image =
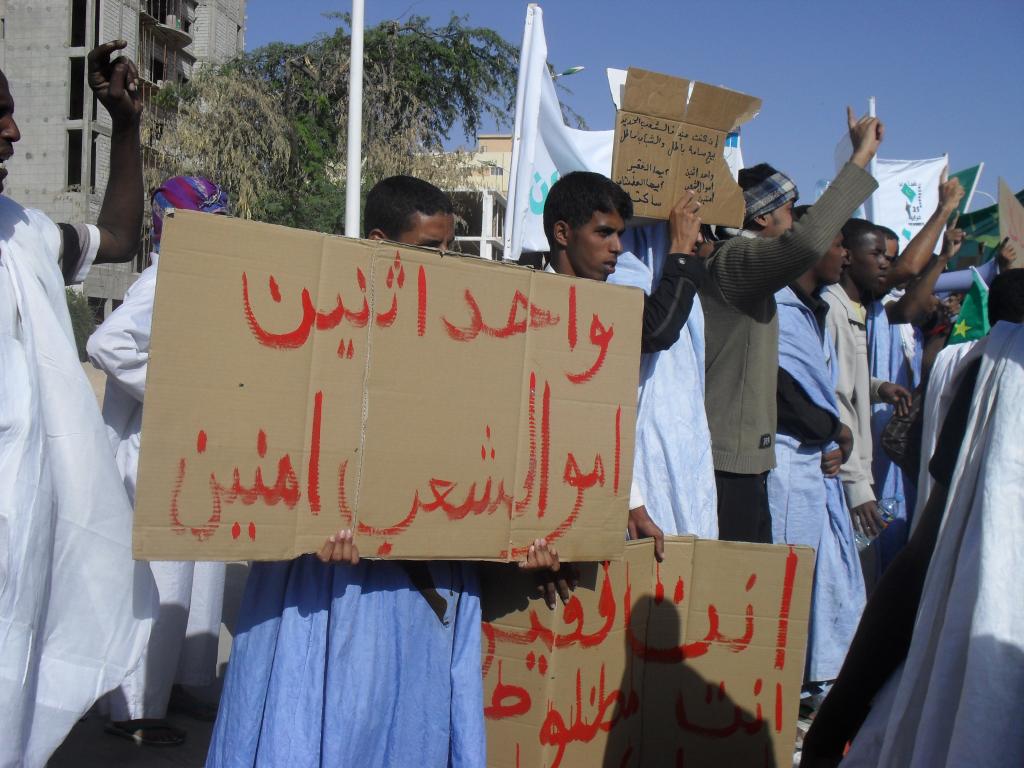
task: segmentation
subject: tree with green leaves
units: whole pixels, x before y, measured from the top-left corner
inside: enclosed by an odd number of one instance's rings
[[[339,15],[335,32],[304,44],[272,43],[221,66],[200,72],[192,82],[161,97],[160,107],[169,115],[153,145],[159,156],[160,175],[187,173],[207,175],[227,188],[238,214],[286,225],[329,232],[343,231],[350,48],[349,17]],[[463,155],[443,152],[443,143],[457,129],[472,138],[486,118],[508,127],[514,107],[518,50],[492,30],[467,26],[466,19],[452,16],[446,25],[433,26],[426,17],[412,16],[403,21],[387,21],[364,31],[362,195],[381,178],[398,173],[413,174],[448,189],[465,186],[471,170]]]

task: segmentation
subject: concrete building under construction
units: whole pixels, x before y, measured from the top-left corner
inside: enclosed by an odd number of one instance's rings
[[[108,171],[110,124],[108,115],[93,98],[87,84],[86,53],[98,43],[120,38],[129,42],[125,53],[137,62],[142,80],[142,95],[153,116],[152,98],[165,84],[187,81],[203,63],[224,61],[244,49],[245,0],[0,0],[0,66],[6,74],[16,101],[16,117],[24,135],[7,167],[11,173],[5,192],[24,205],[40,209],[55,220],[95,222],[103,198]],[[87,296],[107,311],[120,300],[147,257],[142,248],[134,264],[96,266],[85,286]],[[143,147],[144,164],[154,162],[153,152]]]

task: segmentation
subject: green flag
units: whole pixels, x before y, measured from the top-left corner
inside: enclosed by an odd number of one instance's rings
[[[990,329],[988,318],[988,290],[985,284],[976,271],[972,269],[972,286],[964,297],[959,315],[948,340],[948,345],[979,339],[987,335]]]
[[[955,178],[959,179],[965,192],[956,213],[962,215],[966,212],[971,201],[984,167],[984,162],[977,165],[957,172],[949,175],[950,179]]]

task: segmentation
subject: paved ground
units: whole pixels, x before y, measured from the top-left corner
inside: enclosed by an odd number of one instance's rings
[[[172,747],[150,747],[138,746],[125,739],[109,735],[104,732],[104,717],[90,716],[77,725],[63,745],[48,763],[49,768],[168,768],[172,767],[203,768],[213,723],[202,723],[180,716],[169,717],[172,724],[186,731],[187,739],[183,745]]]
[[[172,766],[198,768],[203,767],[213,724],[202,722],[177,714],[169,716],[170,723],[188,733],[184,745],[172,747],[150,747],[138,746],[126,739],[104,733],[106,719],[100,715],[90,714],[74,728],[68,738],[48,763],[49,768],[141,768],[145,767],[162,768]],[[213,703],[218,699],[233,636],[238,607],[248,570],[247,564],[229,562],[226,577],[223,621],[221,626],[218,659],[218,679],[214,685],[203,691],[195,691],[200,697]]]

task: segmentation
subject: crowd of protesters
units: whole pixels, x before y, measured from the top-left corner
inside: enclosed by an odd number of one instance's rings
[[[616,183],[596,173],[571,172],[552,186],[543,210],[549,272],[641,288],[644,294],[633,483],[623,521],[630,538],[654,537],[659,560],[664,534],[814,547],[816,558],[802,701],[803,765],[1011,765],[1024,761],[1024,732],[1011,724],[1024,686],[1024,606],[1012,568],[1024,542],[1024,457],[1019,447],[1024,361],[1024,270],[1013,270],[1013,248],[1004,241],[989,272],[989,336],[966,344],[946,345],[958,311],[952,298],[935,294],[965,237],[953,218],[964,193],[957,180],[942,183],[935,214],[901,253],[892,231],[854,215],[878,185],[867,170],[885,136],[881,120],[847,114],[852,156],[814,205],[800,207],[793,179],[765,162],[738,173],[746,210],[740,230],[707,227],[694,194],[684,192],[665,223],[631,227],[632,202]],[[179,745],[187,735],[164,719],[170,706],[215,723],[207,766],[485,765],[486,750],[480,658],[479,566],[470,562],[363,561],[350,530],[337,531],[315,554],[251,566],[220,706],[207,705],[188,690],[213,680],[217,646],[185,641],[220,628],[224,564],[132,562],[130,538],[163,211],[170,207],[226,215],[230,200],[213,180],[191,177],[170,178],[151,194],[153,251],[150,265],[88,342],[89,360],[109,377],[101,414],[79,363],[63,291],[97,263],[128,261],[137,251],[144,207],[138,74],[119,40],[89,53],[89,84],[112,118],[109,183],[96,226],[60,224],[0,196],[0,721],[0,765],[43,765],[84,712],[95,706],[109,719],[108,732],[148,745]],[[455,238],[454,210],[446,194],[424,181],[399,175],[378,183],[366,198],[365,237],[446,250]],[[535,571],[550,607],[573,588],[570,570],[541,538],[520,566]],[[6,162],[20,138],[11,90],[0,73],[0,156]]]

